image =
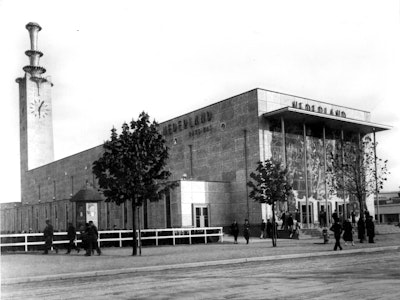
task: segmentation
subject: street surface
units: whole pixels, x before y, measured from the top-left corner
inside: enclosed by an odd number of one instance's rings
[[[176,269],[156,272],[140,272],[120,275],[91,277],[6,285],[2,287],[2,299],[156,299],[338,299],[400,299],[400,251],[385,251],[383,252],[359,253],[347,255],[290,259],[265,262],[257,262],[206,267]]]

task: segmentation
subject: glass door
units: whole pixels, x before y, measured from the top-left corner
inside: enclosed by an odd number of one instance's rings
[[[195,227],[209,227],[209,211],[207,206],[196,206],[195,209]]]
[[[301,221],[303,224],[307,224],[307,213],[306,204],[301,204],[301,211],[300,209],[301,215]],[[310,203],[308,205],[308,222],[309,224],[313,224],[314,217],[313,214],[313,208],[312,210],[313,205],[314,204]]]

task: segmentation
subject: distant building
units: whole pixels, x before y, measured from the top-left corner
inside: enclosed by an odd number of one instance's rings
[[[378,196],[379,202],[379,208],[375,197],[374,205],[375,203],[375,219],[378,219],[378,211],[379,213],[379,219],[381,223],[400,223],[400,191],[395,192],[380,192]]]
[[[143,228],[226,226],[236,219],[240,224],[247,217],[253,225],[271,217],[270,207],[255,202],[248,197],[247,182],[258,161],[270,158],[281,160],[287,165],[294,185],[294,196],[289,199],[287,204],[279,204],[278,210],[299,211],[303,223],[318,223],[320,214],[327,211],[330,216],[335,209],[341,214],[358,208],[358,203],[345,194],[328,195],[325,183],[325,151],[331,151],[340,143],[356,143],[365,135],[389,129],[389,127],[371,122],[369,112],[258,88],[221,101],[162,123],[159,127],[170,149],[168,168],[172,173],[172,180],[179,182],[179,186],[162,200],[156,203],[145,203],[140,210]],[[25,51],[31,62],[24,68],[25,76],[17,79],[20,94],[21,190],[21,203],[16,206],[1,205],[1,231],[19,232],[31,228],[35,231],[43,230],[45,219],[51,219],[56,230],[66,230],[68,222],[72,222],[78,227],[90,220],[94,221],[100,229],[123,228],[132,228],[132,209],[130,203],[120,206],[106,202],[91,171],[92,165],[103,153],[102,145],[92,148],[54,162],[53,146],[51,80],[43,77],[45,69],[38,64],[43,53],[37,50],[37,36],[41,28],[38,24],[30,22],[27,26],[31,39],[31,50]],[[366,199],[369,212],[374,213],[373,199]]]

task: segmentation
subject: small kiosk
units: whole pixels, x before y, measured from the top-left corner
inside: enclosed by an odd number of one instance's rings
[[[70,201],[74,204],[75,208],[76,216],[76,227],[79,231],[84,228],[85,224],[91,221],[98,227],[99,215],[99,206],[100,208],[99,202],[104,201],[104,196],[100,194],[97,190],[91,186],[87,185],[84,189],[79,190],[76,194],[71,197]]]

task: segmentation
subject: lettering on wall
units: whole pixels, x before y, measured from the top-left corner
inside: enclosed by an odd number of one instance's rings
[[[326,114],[329,114],[335,116],[346,118],[346,113],[343,111],[339,110],[329,109],[326,107],[319,106],[307,104],[305,104],[301,102],[293,101],[292,103],[292,107],[295,108],[302,109],[308,111]]]
[[[211,125],[203,126],[212,121],[212,114],[209,110],[205,112],[201,112],[191,117],[187,117],[163,126],[162,132],[164,136],[172,135],[176,133],[184,131],[189,130],[189,136],[192,137],[211,131],[212,128]]]
[[[193,137],[198,136],[204,133],[210,132],[212,131],[212,127],[213,126],[210,125],[200,128],[189,131],[189,137]]]

